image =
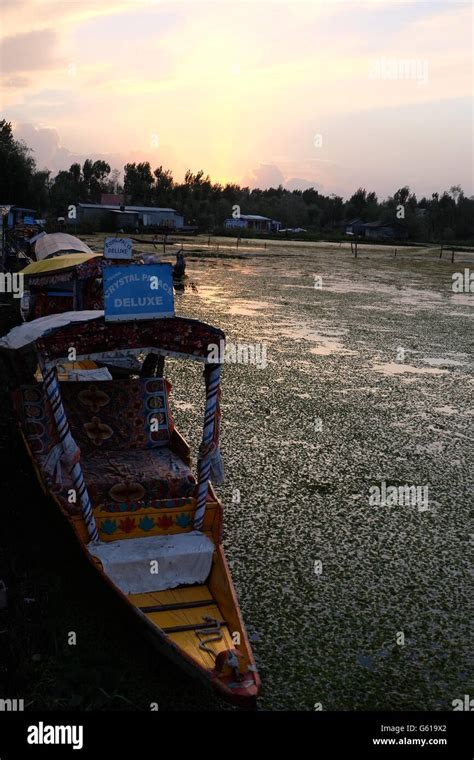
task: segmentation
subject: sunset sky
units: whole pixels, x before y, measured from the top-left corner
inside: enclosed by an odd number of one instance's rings
[[[214,181],[231,181],[258,186],[316,187],[325,193],[351,194],[361,185],[384,197],[406,183],[420,196],[461,184],[467,195],[473,194],[472,135],[473,12],[471,2],[396,2],[384,0],[308,0],[304,2],[236,0],[162,2],[158,0],[60,0],[1,0],[1,116],[13,122],[16,135],[34,148],[38,166],[58,170],[87,157],[103,157],[120,170],[126,161],[149,160],[153,167],[163,164],[180,180],[186,169],[204,169]]]

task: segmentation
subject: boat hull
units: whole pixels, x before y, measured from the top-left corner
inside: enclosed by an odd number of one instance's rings
[[[89,553],[83,537],[83,531],[78,531],[77,522],[64,509],[57,496],[49,490],[20,426],[20,433],[26,450],[41,488],[67,520],[87,560],[94,568],[98,575],[122,602],[124,607],[134,614],[142,625],[142,630],[157,652],[165,656],[189,675],[209,687],[222,699],[240,709],[255,709],[260,688],[260,679],[258,675],[221,541],[221,518],[217,521],[214,536],[215,549],[212,569],[206,587],[212,602],[226,623],[226,638],[219,646],[221,653],[231,650],[234,640],[238,641],[237,649],[232,650],[245,659],[245,673],[240,673],[235,679],[235,671],[230,673],[218,670],[210,658],[207,668],[205,662],[200,662],[199,640],[195,641],[195,646],[182,647],[169,635],[146,613],[114,584],[104,571],[99,560]],[[183,587],[183,592],[195,591],[193,587]],[[214,500],[215,495],[210,485],[210,494]],[[172,591],[179,596],[180,588]],[[223,507],[218,503],[220,514]]]

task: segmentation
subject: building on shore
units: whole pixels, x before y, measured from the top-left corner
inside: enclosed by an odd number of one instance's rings
[[[126,199],[124,194],[116,193],[102,193],[100,203],[102,205],[109,205],[120,206],[125,204],[127,199]]]
[[[344,230],[346,235],[359,235],[363,234],[364,221],[360,218],[355,218],[350,220],[344,221],[339,224],[338,227]]]
[[[0,208],[5,209],[5,214],[2,210],[2,215],[5,220],[4,224],[9,229],[13,229],[19,224],[27,224],[31,225],[35,223],[36,218],[38,214],[37,210],[29,208],[21,207],[14,205],[4,204],[0,204]]]
[[[225,220],[224,225],[225,229],[244,229],[259,232],[277,232],[282,227],[282,223],[267,217],[259,215],[246,215],[242,214],[236,218],[231,217]]]
[[[363,235],[366,240],[403,240],[408,238],[408,232],[406,226],[397,221],[387,222],[377,221],[379,222],[370,222],[363,225]]]
[[[355,219],[342,221],[335,226],[347,235],[370,240],[405,240],[408,236],[408,232],[406,226],[397,220],[384,222],[380,221],[368,222],[364,222],[360,217]]]
[[[97,229],[116,230],[132,230],[146,228],[162,228],[181,229],[184,225],[184,217],[175,210],[170,208],[105,204],[80,203],[76,205],[77,220],[78,224],[96,225]]]

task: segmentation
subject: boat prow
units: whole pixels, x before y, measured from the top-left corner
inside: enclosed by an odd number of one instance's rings
[[[244,709],[253,709],[256,704],[260,683],[222,546],[213,542],[212,524],[220,520],[218,502],[210,505],[203,531],[126,541],[120,546],[119,542],[86,545],[90,558],[116,592],[121,595],[146,626],[150,640],[155,647],[190,673],[211,687],[227,702]],[[146,583],[143,587],[143,577],[153,578],[153,574],[136,572],[139,562],[147,566],[151,558],[161,566],[166,564],[165,577],[160,584]],[[169,587],[170,578],[174,576],[174,580],[190,579],[190,574],[196,582]],[[149,591],[143,589],[165,584],[166,589]],[[177,559],[174,567],[170,548]],[[191,542],[198,543],[194,548],[185,546]],[[206,552],[210,567],[209,573],[206,567]],[[126,551],[121,557],[119,552],[124,546]],[[110,562],[110,552],[116,556]]]

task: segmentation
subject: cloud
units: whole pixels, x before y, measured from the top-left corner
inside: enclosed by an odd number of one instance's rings
[[[3,73],[52,69],[59,64],[54,54],[57,42],[56,33],[50,29],[35,31],[4,38],[0,43],[0,68]]]
[[[54,162],[55,157],[60,147],[60,141],[58,132],[54,128],[40,127],[36,126],[30,123],[18,124],[14,131],[14,135],[16,139],[24,141],[34,153],[34,157],[37,162],[38,166],[50,168]]]
[[[88,157],[96,160],[100,158],[112,163],[113,156],[90,152],[87,156],[72,151],[62,145],[58,131],[54,128],[41,126],[31,123],[22,123],[15,126],[14,133],[15,139],[24,141],[33,152],[33,156],[39,169],[47,168],[54,174],[63,169],[68,169],[72,163],[78,162],[82,164]]]
[[[26,77],[19,75],[14,75],[4,80],[2,83],[4,87],[13,88],[19,89],[28,87],[31,81]]]
[[[90,19],[102,16],[110,16],[139,9],[150,5],[150,0],[103,0],[99,2],[95,0],[2,0],[1,8],[3,33],[8,36],[19,33],[23,29],[28,28],[32,30],[47,29],[53,26],[56,30],[61,27],[68,28],[75,24],[80,24]]]
[[[285,169],[275,164],[262,164],[249,172],[242,182],[242,186],[248,186],[252,188],[266,189],[271,187],[275,188],[281,185],[289,190],[303,190],[311,188],[318,190],[323,190],[323,185],[319,182],[310,178],[292,176],[290,172],[297,167],[289,165]],[[301,164],[297,170],[305,169],[310,176],[314,173],[314,168],[312,164],[307,164],[304,166]]]
[[[60,135],[56,129],[32,123],[20,123],[14,126],[14,133],[15,139],[23,141],[33,152],[33,156],[39,169],[48,168],[54,175],[61,170],[68,169],[73,162],[83,164],[86,159],[107,161],[112,169],[117,169],[122,173],[125,163],[142,162],[149,161],[153,170],[161,165],[165,168],[172,168],[176,179],[182,179],[187,168],[179,159],[173,147],[166,145],[147,151],[129,149],[128,153],[114,152],[99,152],[92,150],[86,153],[81,151],[73,151],[62,145]]]
[[[463,182],[469,168],[465,132],[472,120],[464,104],[471,94],[472,44],[469,39],[471,10],[456,2],[447,9],[436,3],[395,3],[391,0],[351,2],[351,13],[344,2],[253,3],[224,0],[220,3],[140,0],[19,0],[2,4],[6,53],[10,68],[5,72],[3,113],[10,121],[57,129],[57,135],[30,133],[39,165],[47,164],[55,171],[88,156],[104,156],[109,163],[121,169],[127,160],[149,160],[153,167],[164,164],[180,179],[184,170],[202,168],[218,181],[239,181],[246,172],[245,184],[254,186],[321,187],[323,192],[351,193],[362,183],[384,193],[405,176],[418,187],[447,182],[456,174]],[[370,63],[383,57],[427,62],[429,77],[423,85],[416,78],[370,79]],[[154,134],[159,135],[159,150],[149,145]],[[321,148],[315,145],[315,134],[324,136]],[[465,190],[471,193],[472,180],[467,179]]]
[[[322,184],[303,178],[296,177],[290,179],[285,182],[285,187],[289,190],[305,190],[310,188],[314,188],[316,190],[322,190]]]
[[[275,165],[263,164],[253,170],[252,174],[249,179],[244,183],[250,187],[257,188],[279,187],[279,185],[283,185],[285,180],[284,176],[280,169]]]

